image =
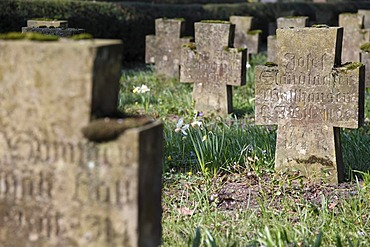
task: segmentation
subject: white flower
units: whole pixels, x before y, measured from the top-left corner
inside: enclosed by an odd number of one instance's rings
[[[251,66],[247,61],[246,66],[247,69],[251,68]]]
[[[202,125],[202,123],[203,122],[199,121],[196,120],[192,122],[191,125],[193,128],[197,126],[197,127],[201,127]]]
[[[143,84],[139,87],[140,86],[134,87],[133,92],[133,93],[137,94],[135,93],[141,93],[139,94],[145,93],[150,91],[150,89],[144,84]]]
[[[183,135],[187,135],[187,132],[186,132],[189,128],[189,124],[185,124],[181,129],[181,133],[182,131]]]
[[[179,132],[180,131],[183,124],[183,118],[179,118],[179,119],[176,125],[175,132]]]

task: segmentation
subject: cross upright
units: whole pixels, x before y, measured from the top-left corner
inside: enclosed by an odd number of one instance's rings
[[[246,49],[241,49],[231,48],[233,43],[234,29],[236,27],[229,22],[219,21],[203,21],[195,23],[195,43],[190,43],[182,47],[180,77],[180,82],[194,83],[193,92],[193,99],[195,102],[195,108],[207,114],[213,113],[219,115],[224,116],[232,111],[232,90],[231,86],[240,86],[245,84],[246,76]]]
[[[334,183],[344,180],[340,135],[340,127],[347,128],[357,128],[362,124],[364,115],[364,72],[363,65],[359,63],[350,63],[341,65],[341,48],[343,32],[343,27],[320,27],[315,28],[277,29],[278,66],[256,66],[256,99],[255,118],[256,124],[267,125],[278,125],[275,160],[276,170],[299,172],[308,178],[314,180],[322,180]]]
[[[261,38],[260,38],[262,30],[252,30],[253,26],[253,17],[251,16],[230,16],[230,22],[235,25],[235,30],[234,47],[239,48],[248,48],[248,56],[249,58],[249,54],[255,54],[259,53],[261,44]]]
[[[181,19],[170,19],[160,18],[155,20],[155,30],[156,35],[146,35],[146,46],[145,63],[155,63],[155,70],[157,74],[161,74],[170,77],[175,78],[179,78],[180,51],[182,45],[191,41],[192,37],[182,37],[185,27],[185,20]]]

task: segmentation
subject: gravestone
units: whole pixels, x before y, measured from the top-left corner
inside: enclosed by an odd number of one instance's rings
[[[277,18],[277,28],[302,28],[307,26],[308,24],[308,17],[306,16],[289,16],[287,17],[281,17]],[[270,62],[277,63],[277,53],[276,36],[274,35],[270,35],[267,37],[268,57],[268,61]]]
[[[327,0],[313,0],[314,3],[327,3]]]
[[[175,78],[179,78],[179,68],[181,53],[181,49],[182,45],[187,43],[191,41],[192,37],[182,37],[185,27],[185,21],[182,19],[168,19],[160,18],[155,20],[155,29],[156,35],[146,35],[146,46],[145,63],[155,63],[155,70],[157,74],[162,74],[166,76]]]
[[[275,160],[276,170],[282,171],[297,172],[313,180],[323,180],[333,183],[343,181],[343,167],[340,137],[340,127],[347,128],[356,128],[362,123],[364,115],[364,74],[363,65],[359,63],[350,63],[340,67],[341,53],[341,43],[343,28],[337,27],[324,28],[305,28],[277,29],[278,66],[256,66],[256,101],[255,118],[256,124],[265,125],[278,125]]]
[[[68,25],[68,21],[64,20],[42,20],[37,19],[33,20],[28,20],[27,23],[27,27],[22,27],[22,33],[30,32],[34,32],[43,34],[48,35],[53,35],[61,37],[68,37],[72,36],[76,34],[80,34],[85,32],[85,29],[77,28],[69,28]]]
[[[360,59],[361,63],[363,63],[365,67],[365,86],[366,88],[370,87],[370,43],[365,43],[359,48],[361,48]]]
[[[354,13],[343,13],[339,15],[339,26],[344,28],[343,40],[342,55],[342,62],[356,61],[360,61],[359,52],[360,54],[360,46],[365,43],[370,41],[370,34],[369,30],[363,29],[363,25],[364,17],[362,14]]]
[[[261,42],[261,40],[260,35],[262,31],[260,30],[253,30],[253,17],[249,16],[230,16],[230,23],[235,24],[235,28],[234,47],[237,48],[248,48],[247,50],[248,54],[258,54],[260,50]]]
[[[370,27],[370,10],[360,9],[358,10],[358,14],[360,14],[364,16],[363,19],[363,26],[365,29],[369,29]]]
[[[136,246],[148,246],[152,247],[160,245],[161,225],[161,195],[162,125],[156,122],[149,122],[145,125],[131,125],[138,127],[129,128],[120,135],[111,125],[120,127],[134,121],[130,118],[113,119],[117,114],[122,43],[117,40],[85,40],[75,41],[64,39],[59,41],[43,42],[24,40],[10,41],[0,40],[0,57],[7,57],[0,61],[1,106],[0,120],[0,246],[25,247],[89,246],[93,247]],[[95,131],[95,135],[102,131],[112,138],[97,142],[86,139],[82,133],[93,132],[93,123],[99,123]]]
[[[232,111],[232,90],[231,86],[240,86],[245,84],[246,76],[246,50],[242,49],[232,48],[233,40],[234,25],[228,22],[218,21],[203,21],[195,23],[195,43],[190,43],[182,48],[180,78],[180,82],[194,83],[193,92],[193,99],[195,102],[195,108],[199,111],[209,114],[213,113],[218,115],[225,116]]]

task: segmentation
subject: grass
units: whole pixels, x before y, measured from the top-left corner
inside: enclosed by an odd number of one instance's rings
[[[192,98],[192,85],[155,76],[151,67],[123,71],[121,79],[121,88],[120,107],[127,113],[145,113],[164,122],[164,167],[163,180],[164,184],[163,207],[163,246],[315,246],[370,246],[370,236],[370,177],[369,173],[370,155],[370,130],[368,124],[356,130],[342,130],[341,134],[344,160],[347,177],[354,179],[362,176],[363,182],[355,182],[357,187],[356,194],[342,199],[333,207],[333,196],[322,194],[318,203],[314,204],[303,197],[304,187],[297,191],[287,178],[275,176],[273,172],[276,134],[276,127],[257,126],[253,125],[254,107],[254,65],[265,63],[265,54],[254,56],[250,62],[251,68],[247,74],[247,86],[233,88],[234,113],[225,118],[200,116],[194,109]],[[268,182],[258,178],[259,184],[258,196],[253,203],[258,206],[247,206],[241,210],[222,210],[214,198],[224,184],[224,179],[232,177],[244,177],[251,173],[261,178],[267,174],[273,178]],[[366,117],[370,118],[370,90],[366,94]],[[145,85],[151,90],[143,93],[133,93],[133,89]]]

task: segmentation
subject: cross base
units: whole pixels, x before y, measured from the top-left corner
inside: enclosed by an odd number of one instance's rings
[[[302,126],[291,126],[289,123],[284,125],[279,125],[276,146],[276,154],[275,158],[276,162],[276,170],[284,172],[293,173],[299,172],[299,174],[304,176],[307,179],[316,182],[322,181],[334,184],[344,181],[342,156],[340,140],[340,128],[336,127],[318,125]]]

